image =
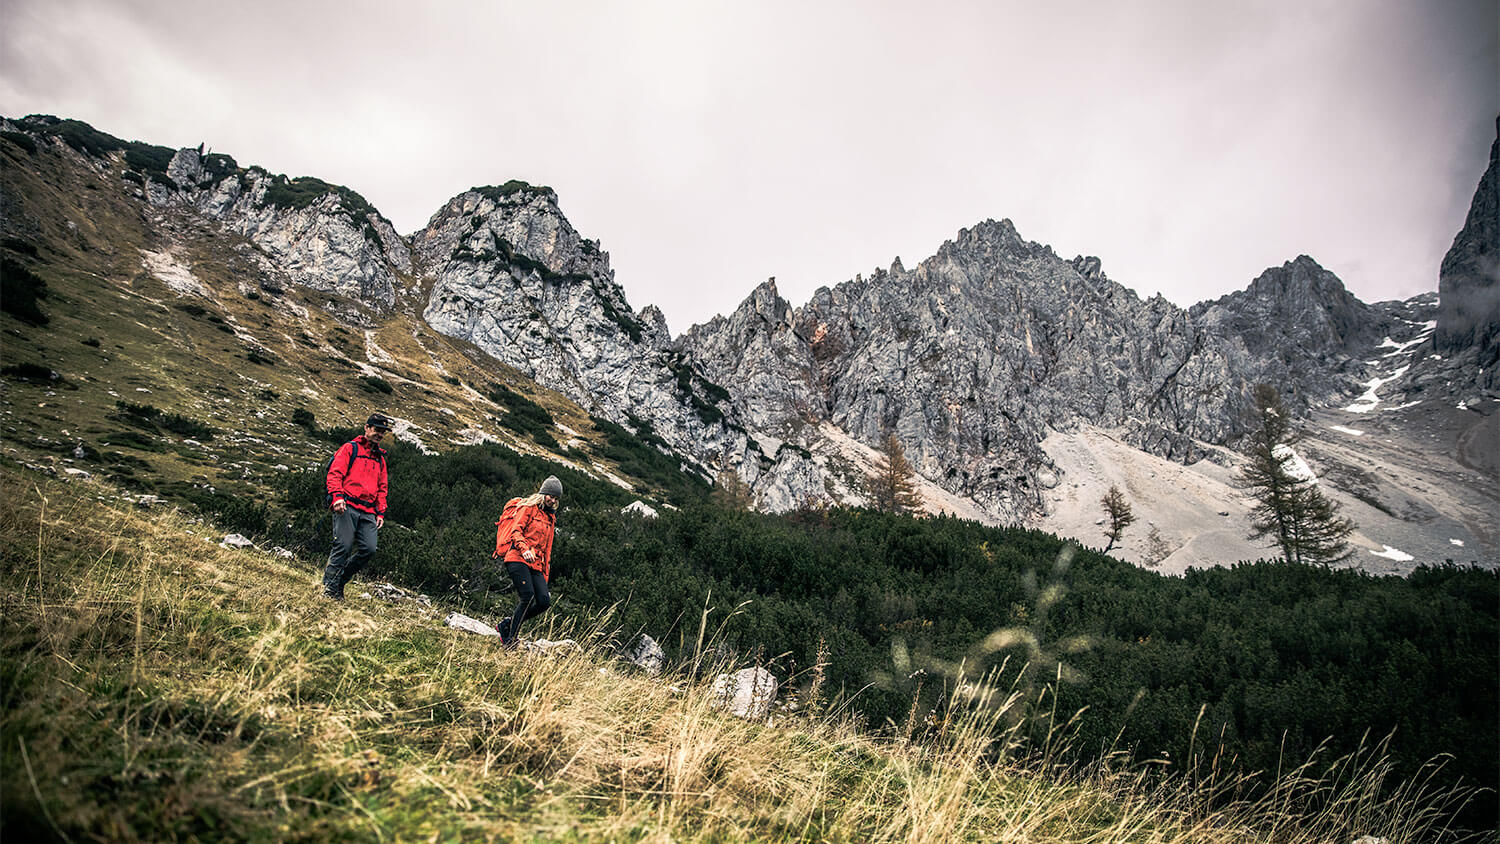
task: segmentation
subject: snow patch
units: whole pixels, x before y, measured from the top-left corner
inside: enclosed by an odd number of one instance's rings
[[[1382,551],[1370,551],[1375,556],[1380,557],[1399,562],[1406,562],[1414,560],[1413,556],[1385,544]]]
[[[1273,454],[1281,463],[1289,474],[1295,479],[1307,481],[1314,484],[1318,482],[1316,475],[1311,468],[1297,452],[1285,444],[1281,444],[1274,447]]]
[[[1350,405],[1343,409],[1349,412],[1360,413],[1366,413],[1372,410],[1378,405],[1380,400],[1377,394],[1379,387],[1402,376],[1408,369],[1410,365],[1401,367],[1389,376],[1384,378],[1377,376],[1365,383],[1366,392],[1360,396]]]
[[[1362,436],[1365,432],[1338,425],[1332,425],[1330,429],[1353,436]]]
[[[1459,547],[1464,547],[1465,543],[1461,540],[1453,538],[1450,538],[1449,541],[1452,544]]]
[[[1398,344],[1387,335],[1376,348],[1390,348],[1393,350],[1383,354],[1382,357],[1389,357],[1405,353],[1412,347],[1422,344],[1430,337],[1430,333],[1424,328],[1424,333],[1419,334],[1411,340]]]

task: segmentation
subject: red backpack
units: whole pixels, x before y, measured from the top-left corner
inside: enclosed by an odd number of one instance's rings
[[[508,500],[504,506],[500,519],[496,522],[497,532],[495,549],[492,555],[492,559],[501,559],[510,549],[510,544],[507,538],[513,527],[516,518],[522,507],[524,499],[519,497]]]

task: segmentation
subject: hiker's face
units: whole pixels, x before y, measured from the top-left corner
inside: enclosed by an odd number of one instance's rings
[[[544,499],[547,509],[552,510],[557,509],[559,499],[555,496],[545,494]]]
[[[389,429],[373,427],[366,425],[364,435],[367,440],[377,443],[379,443]]]

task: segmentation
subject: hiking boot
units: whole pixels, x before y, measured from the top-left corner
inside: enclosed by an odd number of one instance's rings
[[[504,638],[506,631],[509,626],[511,621],[511,617],[505,617],[494,625],[494,629]]]
[[[328,599],[336,602],[340,602],[344,601],[344,595],[342,590],[335,590],[325,586],[322,590],[322,596]]]

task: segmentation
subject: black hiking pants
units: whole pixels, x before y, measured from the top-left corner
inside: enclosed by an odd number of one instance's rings
[[[333,543],[323,580],[325,593],[341,598],[345,586],[356,573],[361,570],[376,552],[378,543],[375,515],[348,506],[343,513],[331,513],[332,519]]]
[[[523,621],[540,614],[550,607],[551,602],[547,582],[542,573],[531,568],[523,562],[509,562],[506,567],[519,596],[519,601],[510,618],[508,629],[499,630],[503,640],[508,644],[514,642]]]

